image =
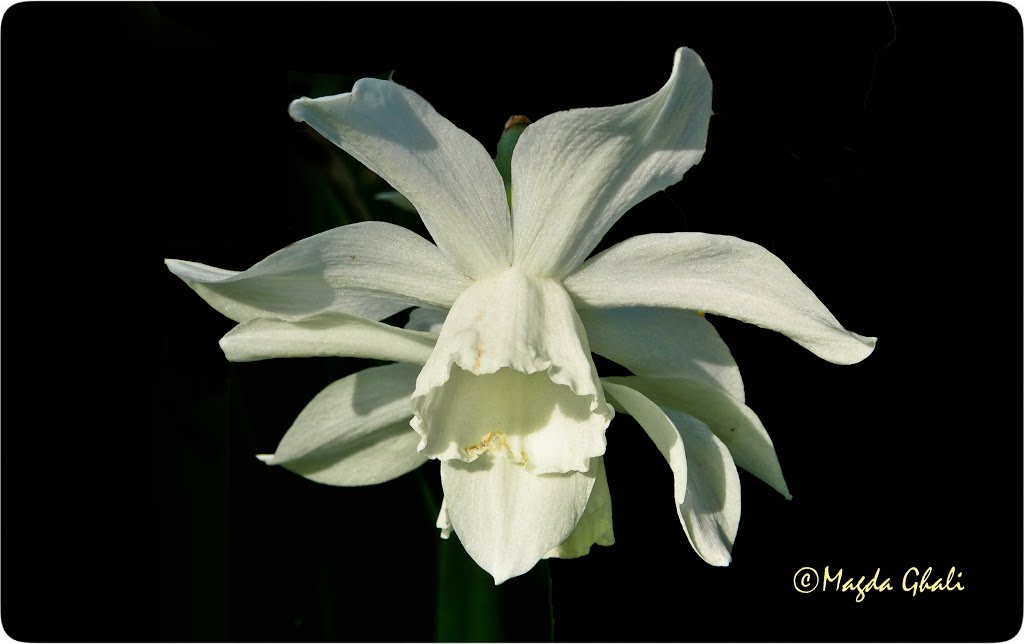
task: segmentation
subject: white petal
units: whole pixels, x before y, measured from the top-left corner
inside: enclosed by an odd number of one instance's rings
[[[562,544],[546,553],[543,558],[576,558],[589,554],[592,545],[610,546],[614,544],[614,537],[612,521],[612,508],[603,457],[596,457],[594,461],[593,469],[596,475],[596,480],[583,516],[572,533]]]
[[[694,311],[674,309],[633,307],[635,308],[581,309],[579,314],[584,324],[592,351],[626,367],[635,374],[644,376],[685,377],[713,383],[741,401],[745,399],[742,378],[730,351],[710,322]]]
[[[638,392],[622,385],[605,383],[608,393],[628,413],[632,415],[653,440],[673,470],[677,512],[692,547],[708,563],[718,566],[728,565],[731,560],[731,550],[738,528],[741,506],[739,477],[729,451],[704,423],[678,410],[658,406]]]
[[[682,410],[707,424],[713,433],[727,446],[736,464],[768,484],[788,499],[792,498],[782,473],[773,443],[759,418],[750,408],[721,389],[705,382],[682,378],[630,377],[618,378],[602,378],[602,383],[613,383],[628,386],[660,405]]]
[[[288,111],[295,120],[304,121],[383,178],[408,199],[419,213],[436,244],[471,277],[485,277],[510,265],[511,252],[511,224],[503,182],[492,159],[478,142],[439,114],[419,95],[391,81],[363,79],[357,82],[350,93],[314,99],[301,98],[291,104]]]
[[[439,334],[442,328],[448,312],[447,310],[440,310],[421,308],[415,308],[410,313],[409,320],[404,327],[410,330],[427,332]]]
[[[451,522],[447,510],[446,502],[442,497],[442,504],[435,525],[440,531],[440,537],[443,539],[448,539],[452,532]]]
[[[729,317],[783,333],[823,359],[839,364],[852,364],[864,359],[874,349],[875,339],[848,332],[818,299],[782,261],[760,246],[734,237],[696,233],[645,234],[631,238],[588,260],[579,271],[565,281],[565,286],[584,307],[601,308],[641,306],[700,310]]]
[[[548,552],[566,540],[582,517],[595,482],[595,472],[537,475],[505,458],[487,454],[470,463],[457,460],[444,461],[441,465],[441,479],[451,526],[469,555],[500,584],[507,579],[527,572]]]
[[[402,329],[381,323],[339,313],[325,313],[313,317],[293,322],[267,318],[256,318],[238,325],[221,339],[220,345],[229,361],[241,362],[288,357],[319,357],[342,356],[424,364],[429,356],[437,339],[436,334]]]
[[[436,346],[418,378],[413,403],[415,414],[412,426],[424,437],[419,449],[430,458],[472,460],[488,450],[498,452],[536,473],[587,470],[591,458],[605,453],[604,431],[614,412],[603,398],[584,330],[565,290],[553,280],[533,280],[512,269],[492,279],[477,281],[459,297],[448,314]]]
[[[596,477],[595,483],[583,515],[571,534],[563,543],[544,554],[542,558],[577,558],[589,554],[592,545],[614,546],[611,500],[603,457],[596,457],[592,467]],[[443,498],[436,524],[442,539],[448,539],[452,532],[451,522],[447,512],[446,502]]]
[[[686,48],[677,50],[671,75],[665,86],[653,96],[630,104],[601,108],[579,109],[552,114],[527,127],[518,142],[512,160],[512,202],[515,263],[528,273],[562,278],[579,266],[613,224],[631,207],[658,191],[679,181],[688,169],[699,162],[704,152],[711,109],[711,80],[700,57]]]
[[[417,468],[428,461],[415,451],[418,438],[409,426],[408,418],[376,430],[372,437],[361,443],[347,448],[325,452],[322,457],[312,455],[295,462],[283,464],[285,468],[317,483],[336,486],[362,486],[378,484],[392,480]]]
[[[674,497],[680,508],[686,499],[687,463],[684,445],[680,434],[661,408],[641,394],[626,386],[602,379],[602,384],[609,398],[615,402],[620,410],[634,417],[648,434],[668,462],[674,473]]]
[[[682,523],[692,547],[708,564],[724,567],[731,562],[731,551],[738,529],[741,511],[741,497],[740,482],[735,464],[726,446],[703,424],[678,410],[663,408],[666,414],[684,439],[687,462],[687,487],[686,498],[679,510]]]
[[[376,320],[382,319],[412,305],[448,307],[470,283],[435,246],[409,230],[382,222],[362,222],[329,230],[297,242],[271,255],[243,272],[229,271],[192,262],[171,259],[165,260],[169,269],[182,279],[212,306],[231,319],[242,323],[257,316],[294,320],[328,311],[339,312]]]
[[[418,368],[410,365],[396,364],[366,369],[330,384],[304,408],[271,457],[260,459],[273,465],[280,465],[317,482],[343,486],[370,485],[390,480],[415,468],[428,460],[416,452],[417,436],[407,424],[412,412],[409,401]]]

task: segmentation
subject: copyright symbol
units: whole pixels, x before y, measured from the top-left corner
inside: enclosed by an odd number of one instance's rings
[[[817,571],[812,567],[803,567],[795,573],[793,583],[795,589],[799,592],[805,594],[812,592],[817,588],[819,581],[819,576]]]

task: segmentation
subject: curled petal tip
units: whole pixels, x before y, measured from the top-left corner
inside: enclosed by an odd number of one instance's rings
[[[866,337],[862,336],[862,340],[867,348],[867,350],[864,356],[865,358],[871,354],[875,350],[877,342],[877,337]]]
[[[876,346],[877,338],[864,336],[850,332],[851,338],[857,342],[852,346],[850,351],[841,353],[836,355],[834,360],[826,357],[837,364],[844,365],[849,365],[856,364],[864,360],[874,352]]]
[[[691,58],[704,67],[704,63],[701,57],[692,49],[688,47],[679,47],[675,52],[673,62],[674,67],[678,67],[686,58]]]
[[[271,464],[275,454],[258,454],[255,455],[258,460],[266,464]]]
[[[168,269],[173,273],[180,276],[181,271],[183,267],[183,263],[182,260],[175,259],[171,258],[164,258],[163,262]]]
[[[302,97],[292,101],[289,105],[288,110],[289,115],[295,122],[303,122],[305,119],[303,114],[304,110],[303,109],[305,102],[309,100],[307,97]]]

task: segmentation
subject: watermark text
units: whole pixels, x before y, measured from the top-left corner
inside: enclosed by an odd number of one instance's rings
[[[807,565],[801,568],[794,574],[793,585],[797,592],[804,594],[823,592],[851,593],[857,603],[862,602],[869,594],[889,592],[898,590],[914,597],[923,594],[939,592],[957,592],[965,590],[961,573],[953,565],[945,574],[936,571],[930,566],[922,568],[912,566],[906,569],[896,583],[891,576],[884,575],[879,567],[870,575],[847,574],[842,567],[836,568],[826,565],[822,570]]]

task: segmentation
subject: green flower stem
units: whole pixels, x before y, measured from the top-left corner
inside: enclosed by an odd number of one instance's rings
[[[439,565],[438,578],[436,636],[439,642],[494,642],[504,640],[503,635],[500,594],[501,588],[494,585],[493,579],[470,558],[457,538],[454,536],[439,543],[438,561]]]
[[[546,560],[527,573],[496,587],[492,578],[477,565],[464,550],[456,535],[439,543],[436,639],[443,642],[470,642],[491,641],[495,642],[554,641],[554,615],[550,569]]]

